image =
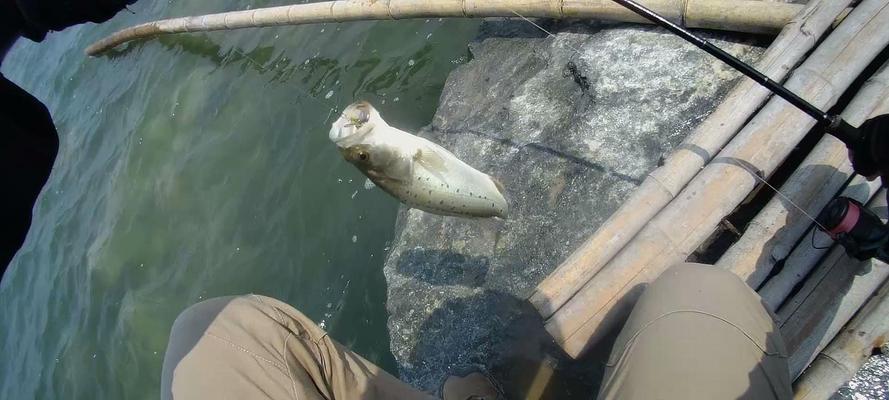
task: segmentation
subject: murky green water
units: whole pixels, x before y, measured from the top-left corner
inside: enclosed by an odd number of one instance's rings
[[[476,32],[476,22],[431,20],[341,24],[259,29],[168,37],[134,46],[110,58],[86,59],[81,52],[90,42],[117,28],[155,18],[283,4],[259,1],[192,2],[143,0],[103,26],[87,25],[52,35],[42,45],[20,42],[3,64],[3,73],[45,102],[53,114],[62,142],[54,172],[35,209],[35,220],[27,241],[0,285],[1,399],[157,399],[161,362],[173,318],[188,305],[211,297],[252,292],[284,299],[327,327],[332,336],[390,370],[394,369],[386,328],[385,285],[381,269],[387,243],[391,239],[397,203],[377,189],[366,190],[364,177],[340,158],[326,136],[334,115],[330,108],[364,98],[373,101],[391,123],[411,130],[429,123],[448,72],[467,58],[466,44]]]

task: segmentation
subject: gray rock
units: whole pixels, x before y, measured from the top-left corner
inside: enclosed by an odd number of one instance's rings
[[[693,46],[659,28],[616,24],[546,26],[558,32],[554,37],[546,36],[525,21],[486,21],[479,39],[469,46],[474,59],[453,72],[448,79],[432,124],[418,133],[443,145],[469,164],[499,179],[506,187],[510,208],[507,220],[475,220],[438,216],[415,210],[400,210],[396,235],[384,269],[388,285],[388,306],[391,346],[403,379],[423,389],[434,390],[446,375],[475,368],[484,369],[514,388],[522,373],[514,365],[542,364],[583,383],[580,388],[562,387],[560,394],[592,391],[600,359],[572,363],[563,356],[542,328],[541,319],[525,299],[533,288],[585,238],[596,230],[644,178],[719,102],[739,74]],[[724,49],[750,62],[763,52],[754,42],[720,34],[702,33]]]

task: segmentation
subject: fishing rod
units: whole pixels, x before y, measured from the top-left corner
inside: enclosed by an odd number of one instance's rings
[[[839,197],[832,200],[815,219],[791,201],[794,206],[815,222],[818,227],[845,248],[849,255],[859,260],[876,258],[889,263],[889,225],[883,223],[879,217],[854,199]],[[677,35],[739,71],[825,125],[825,131],[843,142],[849,149],[856,150],[864,140],[861,130],[850,125],[839,116],[830,114],[821,110],[798,96],[782,85],[772,80],[754,68],[714,45],[633,0],[612,0],[628,9]],[[763,179],[760,180],[786,199],[783,194]]]
[[[771,79],[751,66],[684,28],[676,24],[633,0],[613,0],[613,1],[677,35],[739,71],[809,115],[826,127],[825,131],[843,142],[848,148],[853,149],[861,140],[861,134],[858,129],[850,125],[838,115],[833,115],[823,111],[801,98],[779,83]]]

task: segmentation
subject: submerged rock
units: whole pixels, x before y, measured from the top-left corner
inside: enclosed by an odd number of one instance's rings
[[[655,166],[717,105],[739,74],[681,39],[655,27],[617,24],[567,25],[550,38],[523,21],[496,21],[483,24],[481,37],[469,46],[473,59],[450,74],[432,123],[418,133],[444,146],[471,165],[499,179],[506,186],[510,210],[508,220],[474,220],[439,216],[409,209],[400,210],[395,238],[384,268],[388,286],[388,304],[391,345],[403,379],[423,389],[434,390],[446,375],[475,368],[485,368],[501,380],[521,379],[510,365],[518,359],[535,359],[556,370],[572,369],[542,328],[539,316],[525,300],[534,286],[558,265],[581,241],[596,230]],[[748,61],[754,61],[763,51],[756,43],[718,34],[702,33],[724,49]],[[587,360],[586,367],[598,366],[601,360]],[[583,367],[576,373],[596,375]]]

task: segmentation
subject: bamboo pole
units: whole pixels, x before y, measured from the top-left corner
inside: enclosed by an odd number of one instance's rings
[[[730,270],[743,279],[754,289],[759,287],[779,261],[786,259],[796,243],[810,225],[809,216],[815,216],[845,184],[853,173],[846,146],[836,138],[825,135],[780,189],[782,196],[775,196],[748,225],[743,236],[724,253],[716,265]],[[889,97],[889,64],[885,64],[876,75],[869,79],[843,113],[843,119],[857,127],[873,114],[880,102]],[[889,110],[877,110],[876,115],[885,113]],[[795,207],[803,208],[804,212]]]
[[[889,275],[889,265],[877,260],[860,261],[847,256],[844,249],[836,245],[800,290],[778,311],[776,320],[790,355],[789,362],[791,377],[796,378],[809,363],[830,341],[885,280]],[[886,201],[885,190],[881,190],[870,206],[885,222]]]
[[[675,197],[700,170],[743,126],[772,93],[752,80],[743,78],[709,117],[689,135],[665,161],[663,165],[653,171],[615,213],[588,239],[581,245],[539,285],[529,299],[544,318],[548,318],[585,284],[659,211]],[[813,0],[781,33],[763,55],[755,68],[776,81],[783,81],[787,75],[814,46],[852,0]]]
[[[807,400],[826,399],[830,397],[858,371],[874,350],[888,343],[889,331],[889,281],[886,281],[876,295],[869,300],[853,319],[829,345],[817,355],[815,359],[794,384],[795,400]]]
[[[650,23],[610,0],[342,0],[264,8],[168,19],[145,23],[121,30],[89,46],[86,51],[88,55],[95,56],[129,41],[149,38],[163,34],[239,29],[243,28],[368,20],[387,20],[440,17],[477,18],[488,17],[512,17],[518,14],[527,17],[558,18],[591,18],[616,21]],[[639,0],[644,4],[676,22],[691,28],[702,28],[771,34],[777,33],[802,9],[803,5],[745,0]]]
[[[758,183],[752,174],[770,175],[815,122],[801,111],[790,106],[781,98],[773,98],[763,109],[685,188],[678,196],[641,230],[635,238],[559,310],[546,323],[547,329],[568,354],[576,356],[613,330],[627,315],[644,287],[669,266],[682,261],[710,235],[721,220],[733,210]],[[819,108],[829,108],[862,71],[889,42],[889,0],[864,0],[791,76],[786,86]]]
[[[788,361],[792,377],[796,378],[824,347],[829,343],[856,312],[889,276],[889,266],[879,261],[860,261],[849,258],[842,248],[835,248],[827,258],[823,268],[828,269],[823,278],[793,313],[787,316],[780,329],[791,355]],[[862,275],[855,275],[855,271],[870,270]]]

